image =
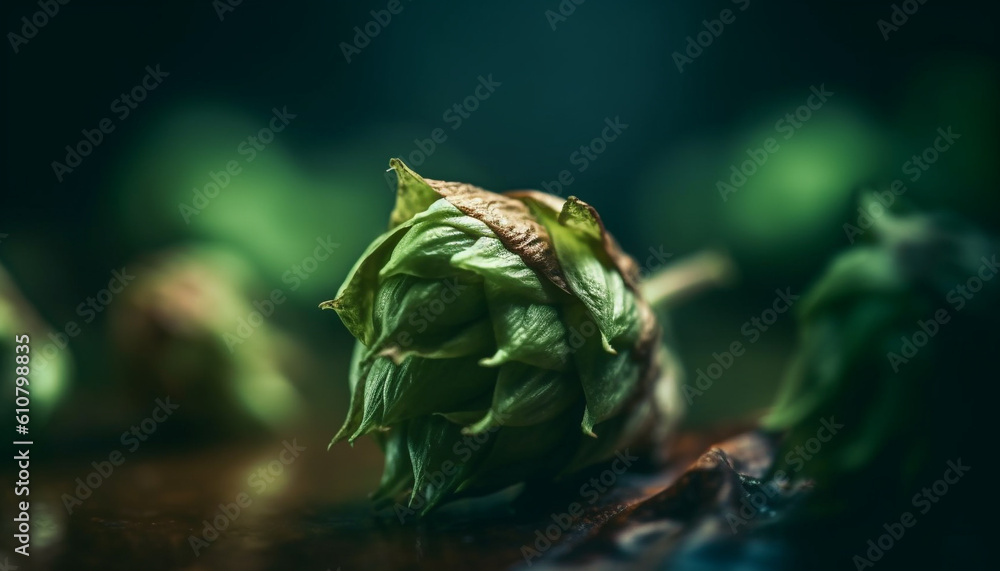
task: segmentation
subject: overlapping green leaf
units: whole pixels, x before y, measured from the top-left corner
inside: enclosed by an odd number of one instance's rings
[[[438,280],[430,280],[402,274],[386,278],[380,287],[374,312],[376,320],[375,326],[378,336],[372,345],[373,349],[380,350],[390,345],[404,348],[419,342],[425,345],[442,344],[453,338],[456,333],[477,320],[485,319],[487,315],[487,306],[481,284],[470,280],[467,275]]]
[[[340,288],[335,299],[319,304],[322,309],[334,309],[352,335],[366,345],[371,345],[376,335],[373,322],[373,307],[375,295],[378,290],[378,274],[382,265],[391,254],[392,250],[409,228],[405,226],[401,226],[378,237],[365,251],[349,273],[347,278]]]
[[[450,262],[452,256],[469,249],[476,240],[467,234],[450,226],[442,226],[431,223],[421,223],[414,225],[396,246],[389,260],[380,271],[380,278],[401,274],[405,274],[425,278],[442,278],[454,275],[456,272]]]
[[[379,504],[397,497],[413,485],[413,470],[407,446],[406,429],[405,424],[384,433],[375,433],[374,435],[385,455],[385,463],[381,480],[378,489],[372,496],[372,500]]]
[[[456,489],[459,484],[470,476],[489,451],[489,445],[462,448],[457,454],[456,451],[466,437],[462,435],[460,425],[451,422],[440,416],[427,416],[414,419],[408,422],[407,438],[408,448],[414,476],[413,494],[411,495],[409,505],[426,513]]]
[[[370,361],[365,359],[368,349],[359,341],[355,344],[352,354],[349,377],[350,401],[348,414],[342,426],[329,444],[330,446],[351,434],[361,424],[364,413],[364,401],[365,381],[367,377]]]
[[[372,345],[376,337],[375,326],[372,319],[374,311],[373,307],[375,295],[379,287],[379,275],[383,266],[391,257],[395,248],[412,226],[421,222],[433,223],[437,222],[464,225],[480,234],[490,231],[483,224],[468,220],[459,210],[445,200],[439,199],[424,210],[415,214],[389,231],[379,236],[365,251],[349,273],[345,281],[340,288],[335,299],[319,304],[322,309],[334,309],[350,332],[368,346]]]
[[[496,382],[497,371],[478,366],[476,358],[434,359],[410,357],[398,365],[385,358],[376,359],[372,364],[365,383],[364,396],[364,413],[350,440],[370,431],[391,426],[407,419],[439,413],[446,413],[464,410],[468,404],[480,396],[491,392]]]
[[[411,228],[395,247],[388,262],[382,267],[379,276],[383,278],[398,274],[406,274],[427,278],[443,278],[457,274],[451,262],[453,256],[461,254],[472,247],[477,240],[487,238],[495,240],[493,232],[483,223],[464,214],[444,199],[440,199],[438,203],[434,203],[429,210],[437,215],[417,215],[419,221],[412,223]]]
[[[479,433],[498,426],[527,426],[539,424],[553,418],[579,401],[581,394],[580,382],[570,374],[535,367],[517,362],[509,362],[500,367],[491,407],[487,416],[466,430],[471,433]]]
[[[487,319],[479,319],[462,329],[452,337],[442,341],[427,335],[420,335],[413,337],[411,342],[405,343],[408,339],[401,337],[380,346],[376,355],[389,358],[398,365],[409,356],[416,356],[432,359],[448,359],[466,356],[484,357],[493,353],[496,347],[492,325]]]
[[[633,294],[629,289],[604,250],[599,224],[590,211],[572,198],[563,204],[562,212],[557,213],[546,205],[536,201],[528,201],[531,207],[550,234],[560,265],[571,290],[591,313],[600,331],[604,349],[612,353],[614,341],[632,342],[637,338],[640,324]]]
[[[586,407],[581,425],[584,433],[594,435],[593,427],[618,412],[630,396],[635,394],[642,370],[641,364],[635,361],[631,352],[624,347],[615,354],[610,354],[603,350],[598,332],[586,337],[585,333],[596,329],[589,313],[579,306],[572,306],[566,309],[567,321],[571,328],[584,334],[582,346],[572,353],[586,400]]]
[[[477,240],[471,248],[456,254],[451,259],[451,264],[456,268],[474,272],[479,275],[489,284],[496,289],[535,303],[553,303],[553,296],[551,284],[543,282],[535,271],[529,268],[518,255],[506,249],[500,240],[494,237],[482,237]]]
[[[515,361],[554,371],[566,371],[569,367],[569,347],[566,342],[566,329],[562,322],[558,309],[554,306],[531,303],[491,287],[487,283],[487,295],[490,317],[496,338],[497,350],[494,355],[480,362],[483,366],[494,367],[508,362]]]

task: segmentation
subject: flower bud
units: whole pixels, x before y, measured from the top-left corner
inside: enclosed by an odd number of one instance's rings
[[[465,184],[423,179],[396,158],[390,162],[400,181],[389,230],[377,238],[362,255],[335,297],[320,307],[334,309],[357,340],[350,375],[351,401],[348,416],[333,442],[373,434],[386,452],[386,467],[376,499],[392,499],[410,490],[410,505],[425,512],[458,493],[486,494],[528,479],[552,478],[606,458],[649,426],[651,386],[657,375],[658,327],[652,312],[637,290],[638,269],[632,259],[623,254],[592,207],[572,196],[567,200],[535,191],[493,193]]]

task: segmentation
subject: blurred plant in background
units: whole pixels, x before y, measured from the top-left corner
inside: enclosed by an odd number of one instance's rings
[[[979,457],[990,441],[977,425],[993,406],[984,402],[983,361],[992,359],[1000,340],[996,325],[1000,315],[1000,241],[955,217],[944,215],[898,214],[880,207],[873,193],[863,195],[860,211],[876,213],[860,231],[864,242],[837,257],[799,305],[800,343],[774,409],[761,421],[765,428],[786,433],[772,471],[790,471],[784,459],[800,454],[795,472],[816,482],[807,500],[811,509],[822,514],[869,511],[884,501],[896,510],[952,456]],[[802,452],[804,446],[815,447],[817,429],[825,421],[840,426],[819,451]],[[872,489],[880,490],[877,501],[870,498]]]
[[[302,358],[301,349],[268,320],[284,301],[284,297],[254,296],[256,278],[250,266],[232,251],[204,246],[189,246],[152,255],[131,269],[140,277],[110,308],[109,323],[112,362],[119,370],[121,388],[139,407],[168,396],[180,405],[171,426],[186,422],[188,430],[207,439],[221,435],[242,435],[255,428],[287,429],[302,412],[302,397],[289,376],[289,366]]]
[[[30,402],[30,433],[39,438],[46,427],[48,421],[70,391],[70,386],[73,363],[71,355],[65,350],[53,345],[48,354],[40,353],[54,331],[41,318],[19,290],[6,270],[0,264],[0,357],[0,366],[2,370],[3,395],[0,404],[13,414],[16,408],[15,399],[19,396],[30,397],[25,401]],[[17,354],[28,355],[28,375],[16,375],[17,368],[23,366],[14,361]],[[15,346],[21,344],[14,339],[27,334],[29,351],[15,354]],[[27,378],[29,384],[23,385],[14,381],[21,376]],[[15,392],[17,387],[23,388],[28,394]]]

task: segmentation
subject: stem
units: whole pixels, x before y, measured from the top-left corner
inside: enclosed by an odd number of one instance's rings
[[[735,265],[729,255],[718,251],[705,251],[687,257],[659,271],[640,284],[641,292],[654,309],[666,309],[680,304],[708,289],[730,285],[737,279],[737,271]]]

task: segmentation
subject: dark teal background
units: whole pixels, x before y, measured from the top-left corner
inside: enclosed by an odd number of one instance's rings
[[[802,291],[833,254],[849,246],[842,225],[856,220],[854,192],[867,185],[882,188],[903,175],[903,163],[933,143],[937,128],[953,127],[963,138],[908,189],[905,199],[924,209],[952,209],[992,230],[998,223],[996,183],[998,78],[995,22],[980,2],[926,2],[886,41],[876,21],[892,17],[893,2],[749,2],[745,9],[733,2],[584,2],[552,29],[545,11],[559,9],[559,2],[409,2],[348,64],[341,49],[387,2],[244,2],[219,18],[211,2],[77,2],[66,4],[18,53],[3,45],[3,191],[0,207],[0,259],[45,318],[56,327],[76,317],[74,307],[106,282],[108,272],[160,248],[190,241],[228,244],[252,262],[266,288],[282,286],[285,271],[312,251],[315,238],[328,236],[341,246],[274,320],[311,350],[335,357],[338,366],[315,376],[341,399],[349,336],[333,315],[314,308],[331,297],[362,248],[383,228],[394,198],[383,176],[390,156],[406,157],[438,127],[448,136],[416,170],[431,178],[466,181],[494,190],[538,187],[570,168],[576,180],[566,191],[595,205],[625,248],[642,261],[651,247],[680,256],[710,246],[732,251],[744,276],[739,290],[711,294],[677,313],[677,336],[692,371],[711,363],[711,353],[741,339],[740,326],[770,305],[776,288]],[[770,401],[769,388],[783,368],[795,322],[784,317],[731,372],[754,383],[732,381],[692,407],[692,419],[724,410],[750,414]],[[237,154],[238,143],[267,124],[272,108],[286,107],[298,117],[188,226],[177,207]],[[60,184],[50,166],[109,112],[111,103],[157,63],[170,75]],[[716,186],[752,147],[761,146],[784,114],[805,103],[813,85],[835,93],[737,193],[722,201]],[[99,320],[73,342],[82,386],[99,386],[106,370],[103,322]],[[570,155],[600,133],[606,119],[618,117],[629,127],[582,173]],[[672,57],[727,8],[736,18],[680,73]],[[501,85],[455,130],[443,112],[472,94],[481,76],[491,76]],[[3,8],[3,33],[20,30],[20,19],[39,10],[35,2],[7,2]]]

